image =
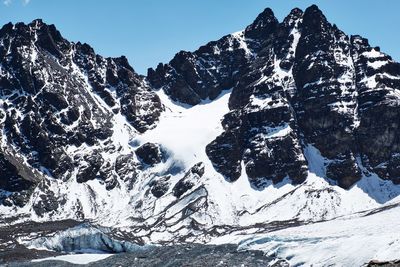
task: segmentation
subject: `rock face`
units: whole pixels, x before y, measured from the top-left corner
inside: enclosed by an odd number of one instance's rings
[[[222,122],[225,131],[206,147],[206,151],[215,168],[231,182],[238,179],[244,166],[250,182],[258,188],[270,180],[276,183],[287,177],[294,183],[301,183],[306,179],[308,168],[305,148],[310,145],[318,149],[325,159],[326,177],[343,188],[349,188],[361,178],[361,173],[364,168],[394,182],[399,184],[399,149],[397,134],[399,127],[396,119],[399,109],[399,98],[396,93],[399,89],[400,65],[359,36],[348,36],[327,20],[315,4],[303,12],[295,8],[280,24],[268,8],[249,26],[242,32],[224,37],[216,42],[211,42],[193,53],[179,52],[169,64],[158,66],[156,70],[149,69],[148,79],[156,88],[161,87],[174,99],[190,104],[197,104],[201,99],[212,98],[223,88],[234,87],[229,101],[230,111]],[[238,59],[232,62],[227,59]]]
[[[205,167],[203,163],[201,162],[196,164],[187,172],[183,178],[178,181],[172,190],[174,196],[178,198],[179,198],[186,192],[191,189],[198,184],[199,184],[199,179],[203,176]]]
[[[162,158],[162,154],[159,147],[155,144],[151,143],[145,143],[136,150],[136,155],[145,163],[149,165],[153,165],[161,162]]]
[[[261,49],[260,44],[271,33],[278,23],[271,10],[267,8],[245,31],[225,36],[217,41],[211,42],[194,52],[181,51],[173,58],[169,64],[159,64],[155,70],[150,68],[148,71],[148,79],[155,88],[163,88],[170,97],[175,100],[192,105],[200,104],[200,101],[208,98],[212,100],[216,98],[223,90],[231,88],[235,85],[239,78],[241,73],[249,64],[254,58],[256,52]]]
[[[17,204],[15,196],[30,190],[35,185],[43,182],[43,174],[53,178],[65,181],[75,177],[80,184],[98,178],[106,182],[108,186],[116,183],[118,176],[110,170],[116,162],[105,154],[119,154],[116,139],[123,129],[125,123],[129,123],[139,134],[154,126],[162,109],[160,100],[145,83],[144,78],[135,73],[125,57],[117,58],[104,58],[96,54],[89,45],[69,42],[63,38],[53,25],[46,25],[40,20],[36,20],[28,25],[21,23],[4,25],[0,31],[0,110],[2,138],[0,149],[0,162],[1,176],[0,189],[17,193],[9,195],[7,203],[13,202]]]

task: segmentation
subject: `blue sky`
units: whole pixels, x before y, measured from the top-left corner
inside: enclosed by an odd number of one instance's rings
[[[23,21],[27,23],[36,18],[42,18],[46,23],[55,24],[65,38],[75,42],[79,41],[88,43],[94,48],[96,52],[104,56],[115,56],[126,55],[134,68],[141,74],[145,74],[148,67],[154,67],[160,62],[168,62],[178,50],[194,50],[209,41],[218,39],[226,34],[240,30],[252,22],[259,13],[266,7],[271,7],[280,21],[292,8],[299,7],[303,9],[312,4],[317,4],[323,11],[330,21],[349,34],[359,34],[369,39],[372,45],[379,45],[383,51],[389,54],[395,59],[400,61],[400,0],[394,0],[379,1],[373,0],[266,0],[116,0],[112,1],[96,0],[0,0],[0,24]]]

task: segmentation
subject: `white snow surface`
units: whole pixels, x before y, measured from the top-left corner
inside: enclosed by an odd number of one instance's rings
[[[383,61],[383,60],[381,61],[377,60],[379,61],[369,62],[368,61],[368,66],[369,66],[375,69],[379,69],[380,68],[388,63],[388,61]]]
[[[64,261],[75,264],[82,264],[82,265],[94,262],[105,259],[115,254],[108,254],[100,253],[102,254],[88,253],[83,253],[81,254],[73,254],[51,257],[40,259],[32,260],[32,262],[41,262],[45,261],[54,260]]]
[[[247,57],[255,57],[255,54],[249,49],[247,45],[245,36],[244,35],[244,31],[237,31],[239,32],[232,33],[231,36],[236,40],[239,42],[239,48],[244,50],[246,54]],[[232,48],[231,48],[229,49],[234,49]]]
[[[182,163],[185,169],[189,168],[198,162],[208,160],[205,150],[206,145],[216,138],[222,131],[221,120],[224,115],[229,112],[228,101],[230,94],[230,90],[224,91],[215,101],[205,100],[201,103],[193,107],[186,104],[174,103],[161,89],[158,94],[166,108],[166,111],[161,116],[158,126],[154,129],[146,132],[145,134],[138,136],[136,140],[141,144],[148,142],[158,143],[165,149],[174,160]]]
[[[214,240],[210,243],[216,244],[229,243],[239,243],[239,250],[248,249],[262,250],[268,255],[274,255],[279,258],[287,260],[292,266],[361,266],[372,260],[387,261],[399,259],[400,255],[400,225],[398,221],[400,217],[400,206],[367,216],[367,213],[363,213],[328,221],[284,229],[265,234],[228,236],[221,237]]]
[[[240,249],[262,250],[268,255],[287,260],[293,266],[360,266],[372,260],[386,261],[400,259],[400,225],[398,221],[400,217],[400,187],[394,185],[390,182],[381,180],[375,175],[366,176],[348,191],[331,185],[324,179],[326,171],[324,167],[328,160],[322,157],[315,147],[308,145],[304,151],[309,162],[310,173],[305,183],[295,188],[292,194],[278,199],[277,196],[294,186],[283,183],[274,187],[280,187],[280,191],[270,192],[272,185],[263,190],[273,194],[274,204],[260,213],[249,218],[249,224],[264,221],[282,221],[297,217],[301,220],[307,221],[314,218],[315,222],[300,226],[283,229],[264,234],[253,234],[254,228],[216,238],[210,241],[211,244],[238,243]],[[378,209],[385,206],[389,208],[376,214],[374,208]],[[246,199],[247,204],[254,203],[251,199]],[[317,222],[317,217],[327,221]],[[390,209],[389,204],[396,206]]]

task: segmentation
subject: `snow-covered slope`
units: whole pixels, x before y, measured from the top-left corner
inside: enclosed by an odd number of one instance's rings
[[[400,207],[398,205],[381,210],[373,212],[365,212],[329,221],[294,227],[276,231],[266,234],[246,234],[225,236],[216,239],[211,242],[214,244],[227,243],[238,243],[238,250],[247,250],[252,249],[265,251],[266,255],[273,255],[279,259],[284,259],[292,266],[361,266],[373,260],[382,262],[396,260],[399,258],[400,244],[400,231],[398,221],[400,214]]]
[[[191,106],[187,104],[182,104],[172,101],[166,94],[161,90],[157,92],[164,106],[165,112],[162,113],[160,120],[156,128],[141,135],[134,139],[135,143],[143,144],[147,142],[159,143],[173,163],[179,165],[182,170],[186,170],[196,163],[209,161],[203,148],[219,134],[223,131],[221,121],[224,115],[229,112],[228,103],[230,94],[230,90],[223,91],[215,100],[211,101],[208,99],[195,106]]]
[[[102,253],[102,254],[89,253],[85,254],[86,253],[83,253],[79,254],[75,254],[58,256],[34,260],[31,262],[55,261],[53,260],[63,261],[75,264],[81,264],[79,265],[95,262],[100,260],[105,259],[113,255],[114,254],[106,254]]]

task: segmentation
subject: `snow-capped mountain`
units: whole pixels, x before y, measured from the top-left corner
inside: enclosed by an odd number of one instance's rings
[[[181,51],[167,64],[160,64],[145,77],[138,75],[124,57],[106,58],[96,54],[90,45],[66,41],[54,26],[36,20],[29,24],[6,24],[0,31],[0,112],[2,137],[0,148],[0,212],[3,225],[33,221],[44,222],[67,219],[90,221],[92,225],[107,227],[128,235],[139,244],[171,242],[217,242],[242,239],[256,233],[250,241],[242,242],[240,247],[264,244],[265,238],[258,242],[259,236],[279,229],[343,217],[358,218],[370,210],[375,213],[388,207],[392,208],[390,215],[399,214],[400,176],[400,65],[360,36],[349,36],[330,23],[315,5],[303,11],[295,9],[280,23],[270,9],[266,9],[243,31],[231,34],[209,43],[192,52]],[[384,240],[389,243],[400,238],[398,234]]]
[[[162,108],[159,98],[146,84],[145,80],[134,72],[124,57],[112,59],[96,55],[91,47],[86,44],[71,43],[64,39],[53,25],[47,25],[37,19],[27,26],[21,23],[15,25],[7,24],[1,30],[1,118],[2,135],[1,150],[1,181],[2,189],[11,193],[4,192],[3,206],[25,207],[29,200],[37,199],[30,204],[36,214],[46,213],[59,208],[62,195],[56,195],[49,187],[53,181],[60,183],[69,182],[72,176],[77,183],[82,183],[99,178],[109,191],[117,185],[123,168],[130,158],[125,157],[129,137],[155,126]],[[122,174],[124,182],[132,183],[134,172]]]

